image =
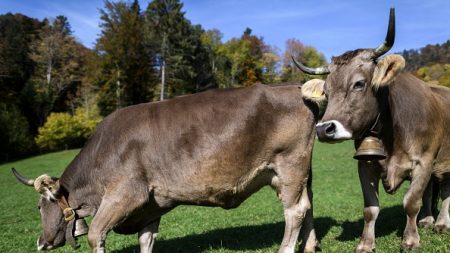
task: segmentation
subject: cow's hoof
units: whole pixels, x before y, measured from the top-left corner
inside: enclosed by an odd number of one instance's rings
[[[358,246],[355,251],[357,253],[373,253],[375,249],[375,246],[374,245],[368,246],[370,245],[365,245],[362,244],[358,245]]]
[[[435,232],[441,234],[447,233],[448,232],[450,228],[450,224],[435,224],[434,229]]]
[[[434,224],[434,218],[431,216],[427,216],[429,217],[426,217],[422,219],[418,222],[418,225],[419,227],[428,229],[433,228]]]
[[[401,246],[402,250],[406,251],[415,250],[420,248],[420,244],[419,240],[410,240],[408,241],[403,241]]]
[[[320,247],[320,243],[317,240],[313,243],[309,244],[308,243],[305,247],[303,251],[305,253],[315,253],[317,251],[321,251]]]

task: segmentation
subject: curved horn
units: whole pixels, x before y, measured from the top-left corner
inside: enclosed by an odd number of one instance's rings
[[[331,73],[327,66],[320,67],[316,68],[310,68],[305,66],[299,62],[298,63],[292,55],[291,57],[294,63],[299,69],[308,74],[317,75],[323,75]]]
[[[12,172],[17,179],[19,181],[25,185],[30,186],[34,186],[34,181],[36,180],[32,179],[29,179],[19,174],[15,169],[16,168],[12,168]]]
[[[394,43],[395,39],[395,9],[391,7],[390,11],[388,29],[386,37],[384,43],[379,46],[375,49],[374,48],[373,58],[375,59],[379,57],[389,51],[392,47]]]

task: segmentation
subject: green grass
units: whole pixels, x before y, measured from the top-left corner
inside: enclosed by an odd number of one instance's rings
[[[223,210],[219,208],[184,206],[179,207],[163,217],[154,252],[187,252],[191,253],[204,252],[276,252],[283,235],[284,224],[282,208],[271,188],[265,187],[242,204],[239,208],[232,210]],[[353,252],[362,230],[362,196],[357,174],[356,163],[353,159],[353,144],[349,142],[334,145],[317,143],[314,150],[313,171],[314,211],[316,229],[321,244],[322,252]],[[58,177],[79,150],[69,150],[35,157],[0,166],[0,252],[36,252],[35,242],[41,230],[38,211],[36,207],[38,194],[31,189],[20,184],[15,180],[10,172],[10,167],[16,167],[22,174],[32,177],[45,173]],[[403,196],[409,184],[405,183],[396,195],[391,196],[381,192],[380,196],[382,208],[376,227],[377,241],[377,252],[400,252],[400,243],[406,219],[401,205]],[[430,230],[420,229],[422,248],[417,252],[450,252],[450,235],[437,235]],[[129,236],[118,235],[111,232],[107,240],[108,252],[122,253],[129,252],[139,252],[137,245],[137,235]],[[81,247],[80,252],[90,252],[85,236],[79,240]],[[71,246],[65,246],[53,252],[72,252]]]

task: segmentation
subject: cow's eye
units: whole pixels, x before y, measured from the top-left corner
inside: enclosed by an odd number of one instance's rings
[[[364,89],[365,85],[366,84],[364,80],[359,80],[361,81],[358,81],[354,84],[353,89],[357,90],[361,90]]]

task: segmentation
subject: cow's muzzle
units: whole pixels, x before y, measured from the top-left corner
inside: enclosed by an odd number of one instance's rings
[[[329,120],[331,121],[327,121],[320,123],[319,122],[316,126],[317,135],[320,141],[325,142],[337,142],[350,139],[352,138],[352,134],[338,121],[334,120]]]

